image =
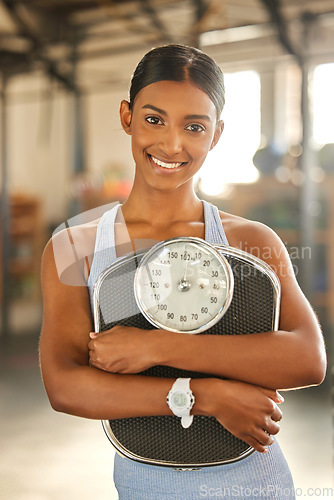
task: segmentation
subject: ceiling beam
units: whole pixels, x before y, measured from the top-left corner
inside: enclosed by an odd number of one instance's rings
[[[173,42],[170,35],[164,24],[161,20],[156,10],[153,6],[151,0],[140,0],[140,7],[142,12],[150,18],[152,23],[154,27],[157,31],[161,40],[168,43]]]
[[[44,52],[45,43],[44,42],[37,31],[29,27],[27,23],[23,20],[16,7],[20,5],[17,1],[9,0],[2,0],[3,5],[6,7],[9,14],[16,25],[20,36],[22,36],[31,42],[32,46],[31,54],[27,55],[27,59],[31,65],[37,60],[43,63],[49,76],[56,79],[70,91],[79,92],[79,91],[72,76],[61,73],[58,68],[56,63],[47,57]]]
[[[193,0],[194,12],[194,22],[189,38],[189,44],[195,47],[199,48],[200,44],[200,36],[202,32],[202,24],[203,20],[207,13],[210,4],[210,0]]]
[[[95,10],[97,7],[96,1],[69,2],[64,2],[45,0],[41,1],[29,0],[25,2],[26,7],[29,8],[41,10],[49,12],[53,14],[67,15],[71,15],[72,13],[81,12],[85,10]],[[22,0],[13,0],[12,4],[13,3],[19,4]]]
[[[226,25],[226,0],[193,0],[194,7],[195,11],[195,20],[192,31],[193,45],[200,46],[201,42],[201,35],[212,30],[214,25],[216,28],[218,19],[219,19],[219,26]]]
[[[289,54],[293,55],[297,59],[300,64],[301,60],[301,55],[299,51],[294,46],[289,36],[286,22],[283,15],[281,11],[281,5],[279,0],[260,0],[267,10],[270,16],[271,20],[277,28],[278,33],[278,37],[281,43],[285,50],[287,50]]]

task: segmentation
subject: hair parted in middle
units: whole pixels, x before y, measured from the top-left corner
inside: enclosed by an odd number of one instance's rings
[[[225,103],[225,96],[224,77],[222,71],[212,58],[200,50],[196,48],[183,45],[174,44],[157,47],[146,53],[137,66],[132,77],[129,94],[130,102],[130,109],[132,109],[137,95],[143,88],[151,84],[161,81],[174,81],[178,82],[189,81],[193,83],[208,95],[215,106],[217,113],[217,120],[219,120]]]

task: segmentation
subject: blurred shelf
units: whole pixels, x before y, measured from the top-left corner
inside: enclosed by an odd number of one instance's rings
[[[35,257],[30,260],[31,261],[23,262],[18,259],[14,259],[12,258],[9,266],[10,272],[12,275],[33,274],[35,269]]]
[[[39,199],[27,194],[22,193],[18,194],[11,194],[9,202],[9,212],[10,216],[9,227],[9,243],[10,255],[9,262],[7,263],[10,275],[10,281],[6,290],[11,299],[23,299],[35,300],[40,298],[40,262],[45,240],[45,228],[43,220],[41,203]]]

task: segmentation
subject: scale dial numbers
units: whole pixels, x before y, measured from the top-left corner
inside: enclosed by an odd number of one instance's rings
[[[144,315],[154,326],[176,332],[193,333],[198,333],[211,327],[221,318],[226,311],[230,303],[233,291],[233,274],[227,261],[218,251],[205,241],[197,238],[182,237],[169,240],[160,243],[147,252],[143,258],[137,270],[135,278],[135,295],[139,308]]]

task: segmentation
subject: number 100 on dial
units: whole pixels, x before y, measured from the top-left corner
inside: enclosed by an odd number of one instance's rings
[[[181,237],[161,242],[149,250],[142,259],[136,272],[134,286],[135,297],[139,308],[143,315],[156,327],[176,332],[193,333],[198,333],[206,330],[219,321],[229,307],[233,293],[233,273],[225,257],[206,241],[198,238]]]

